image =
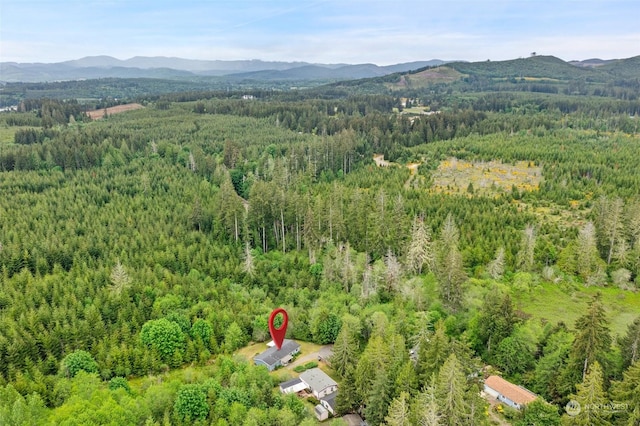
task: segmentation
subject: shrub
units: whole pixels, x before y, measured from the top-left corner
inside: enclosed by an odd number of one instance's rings
[[[67,377],[73,377],[80,371],[84,371],[90,373],[98,373],[98,365],[91,354],[83,350],[78,350],[69,354],[61,361],[60,372]]]
[[[109,381],[108,388],[113,391],[117,390],[118,389],[124,389],[128,394],[130,391],[130,387],[126,378],[122,377],[114,377]]]
[[[147,321],[143,326],[140,334],[140,338],[142,343],[157,350],[163,362],[171,360],[175,352],[181,353],[184,349],[185,336],[178,324],[165,318]]]
[[[202,386],[194,384],[185,384],[187,385],[182,385],[178,391],[174,406],[175,412],[180,419],[186,422],[206,418],[209,412],[209,406],[207,402],[207,396]]]

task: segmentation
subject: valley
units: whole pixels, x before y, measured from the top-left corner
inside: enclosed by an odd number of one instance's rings
[[[1,87],[2,102],[18,104],[18,110],[0,113],[0,418],[10,424],[118,424],[315,425],[315,400],[281,393],[278,384],[298,376],[289,366],[271,372],[251,361],[269,339],[268,317],[273,308],[285,307],[289,316],[288,336],[303,347],[300,363],[312,362],[319,350],[333,344],[333,355],[319,366],[337,382],[335,426],[358,414],[370,424],[417,424],[435,417],[440,424],[558,424],[589,421],[584,411],[573,416],[565,409],[571,400],[586,404],[591,393],[619,407],[636,407],[640,368],[637,344],[640,338],[640,90],[637,57],[583,69],[548,56],[506,61],[449,64],[367,78],[315,83],[307,89],[266,88],[264,81],[209,88],[203,81],[139,78],[7,84]],[[483,398],[486,379],[494,375],[532,391],[537,400],[521,410]],[[609,424],[634,424],[636,408],[604,413]]]

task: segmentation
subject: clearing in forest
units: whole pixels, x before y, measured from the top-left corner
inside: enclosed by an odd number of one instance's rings
[[[416,184],[416,180],[418,177],[418,167],[423,163],[410,163],[406,165],[410,172],[410,176],[404,185],[405,188],[416,187],[420,185],[424,180],[423,176]],[[379,167],[401,166],[397,163],[390,162],[384,159],[384,154],[374,154],[373,159],[376,165]]]
[[[537,191],[542,180],[542,167],[535,166],[533,162],[520,161],[510,165],[497,160],[486,162],[470,162],[453,157],[441,162],[437,169],[432,176],[432,191],[436,192],[452,194],[485,195],[496,195],[513,190],[514,187],[519,191]]]
[[[108,115],[116,114],[128,111],[144,108],[144,106],[138,103],[131,103],[129,104],[119,105],[112,107],[92,111],[88,111],[87,114],[90,118],[94,120],[104,118],[105,114]]]
[[[450,83],[458,80],[463,77],[463,74],[447,66],[441,66],[439,67],[431,68],[412,74],[401,75],[397,82],[389,83],[384,84],[386,87],[392,90],[397,90],[409,88],[421,88],[426,87],[432,84],[445,83]]]

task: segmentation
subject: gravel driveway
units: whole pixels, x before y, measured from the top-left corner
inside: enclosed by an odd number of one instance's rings
[[[326,361],[332,354],[333,345],[324,345],[317,351],[311,353],[305,354],[300,355],[295,361],[287,365],[287,368],[292,369],[297,366],[305,364],[312,361],[318,361],[318,357],[322,357],[322,361]]]

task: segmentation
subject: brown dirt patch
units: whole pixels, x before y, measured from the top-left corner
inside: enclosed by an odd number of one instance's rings
[[[87,114],[90,118],[94,120],[104,118],[106,111],[106,115],[111,115],[139,109],[144,108],[141,104],[135,103],[127,104],[92,111],[88,111]]]

